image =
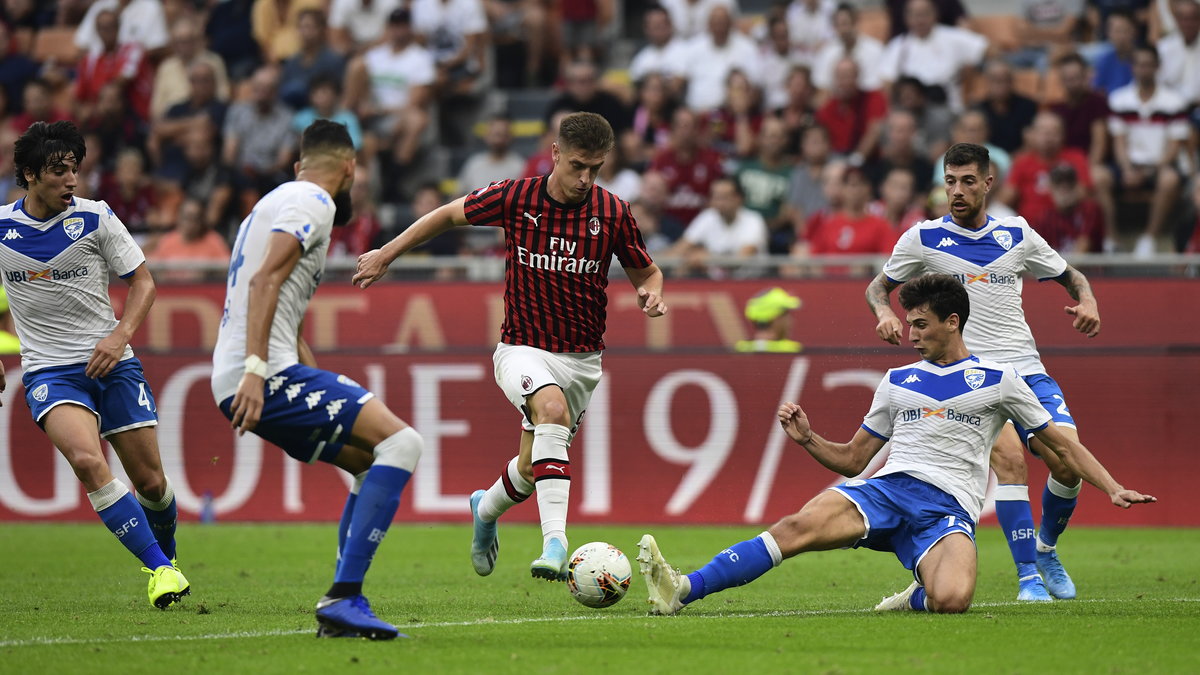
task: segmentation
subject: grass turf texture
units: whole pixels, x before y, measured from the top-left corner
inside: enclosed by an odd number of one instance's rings
[[[974,607],[966,615],[874,614],[868,610],[883,596],[902,589],[912,579],[890,554],[867,551],[838,551],[801,555],[744,588],[731,589],[694,604],[677,617],[649,617],[634,555],[642,527],[572,527],[573,545],[599,539],[619,545],[633,561],[634,581],[627,598],[607,610],[589,610],[571,599],[564,585],[530,579],[527,565],[540,549],[540,534],[533,525],[502,525],[501,554],[493,576],[477,578],[468,560],[470,526],[394,525],[369,572],[365,589],[378,615],[414,638],[389,642],[314,639],[313,606],[332,580],[334,525],[184,525],[181,529],[180,564],[193,586],[193,595],[165,612],[150,607],[145,594],[147,576],[100,525],[0,525],[5,564],[0,583],[0,673],[145,673],[450,672],[785,672],[1118,673],[1191,672],[1197,667],[1197,630],[1200,626],[1200,530],[1074,528],[1063,538],[1062,557],[1079,588],[1079,599],[1038,606],[1015,603],[1016,578],[1006,545],[994,526],[980,531],[980,573]],[[669,561],[687,572],[707,562],[716,551],[759,532],[756,528],[658,527],[651,528]]]

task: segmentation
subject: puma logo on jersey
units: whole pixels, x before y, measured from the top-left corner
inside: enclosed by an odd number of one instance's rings
[[[527,218],[533,222],[534,227],[539,227],[539,219],[545,214],[539,214],[535,216],[531,214],[526,210],[523,214],[525,218]]]
[[[952,246],[957,245],[956,241],[949,237],[943,237],[940,242],[936,246],[936,248],[940,248]]]
[[[914,373],[909,375],[905,380],[903,380],[902,384],[906,384],[918,382],[921,382],[920,378]]]
[[[8,240],[18,239],[22,238],[20,234],[15,230],[10,229],[4,234],[3,239]]]
[[[560,466],[552,464],[548,464],[543,467],[547,470],[556,470],[565,475],[566,470],[565,467]]]

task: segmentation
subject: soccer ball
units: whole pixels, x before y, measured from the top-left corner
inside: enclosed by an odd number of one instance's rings
[[[632,574],[630,562],[623,552],[610,544],[603,542],[592,542],[579,547],[570,557],[567,568],[567,586],[573,597],[583,605],[593,608],[603,608],[613,605],[623,597],[629,588]]]

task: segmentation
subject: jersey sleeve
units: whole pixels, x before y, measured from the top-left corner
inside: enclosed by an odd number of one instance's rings
[[[885,264],[883,271],[887,278],[896,283],[902,283],[918,275],[924,271],[925,267],[921,242],[918,227],[912,227],[905,231],[896,242],[891,255]]]
[[[1037,431],[1046,427],[1052,418],[1039,401],[1036,395],[1028,385],[1019,375],[1013,366],[1006,366],[1001,381],[1001,407],[1003,413],[1029,431]]]
[[[324,192],[315,194],[299,196],[287,202],[271,225],[271,232],[284,232],[296,238],[305,253],[327,237],[332,226],[334,206]]]
[[[1057,278],[1066,270],[1067,264],[1061,255],[1051,247],[1044,237],[1035,230],[1026,221],[1024,235],[1026,239],[1026,269],[1037,278],[1042,281]]]
[[[891,410],[890,395],[890,384],[891,370],[889,370],[882,379],[874,395],[871,406],[861,425],[862,429],[885,441],[889,440],[893,432],[894,415]]]
[[[622,215],[620,221],[618,242],[614,252],[623,267],[641,269],[645,268],[651,265],[653,261],[645,246],[641,233],[627,203],[621,201],[622,209]]]
[[[467,195],[464,202],[464,208],[466,219],[471,226],[480,226],[503,227],[506,219],[505,206],[505,196],[513,183],[512,179],[492,182],[488,185],[475,190]]]
[[[127,228],[105,202],[99,202],[102,209],[99,219],[101,253],[110,269],[122,278],[128,278],[145,260],[145,256],[130,234]]]

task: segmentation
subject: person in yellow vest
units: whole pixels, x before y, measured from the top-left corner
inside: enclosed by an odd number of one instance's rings
[[[9,309],[9,304],[6,291],[0,286],[0,355],[9,354],[18,354],[20,351],[20,345],[19,340],[14,331],[13,321]]]
[[[738,341],[735,346],[736,351],[746,353],[798,353],[803,349],[802,344],[787,337],[791,324],[790,312],[800,307],[802,303],[801,299],[788,293],[779,286],[759,293],[748,300],[744,313],[753,326],[754,332],[752,339]]]

